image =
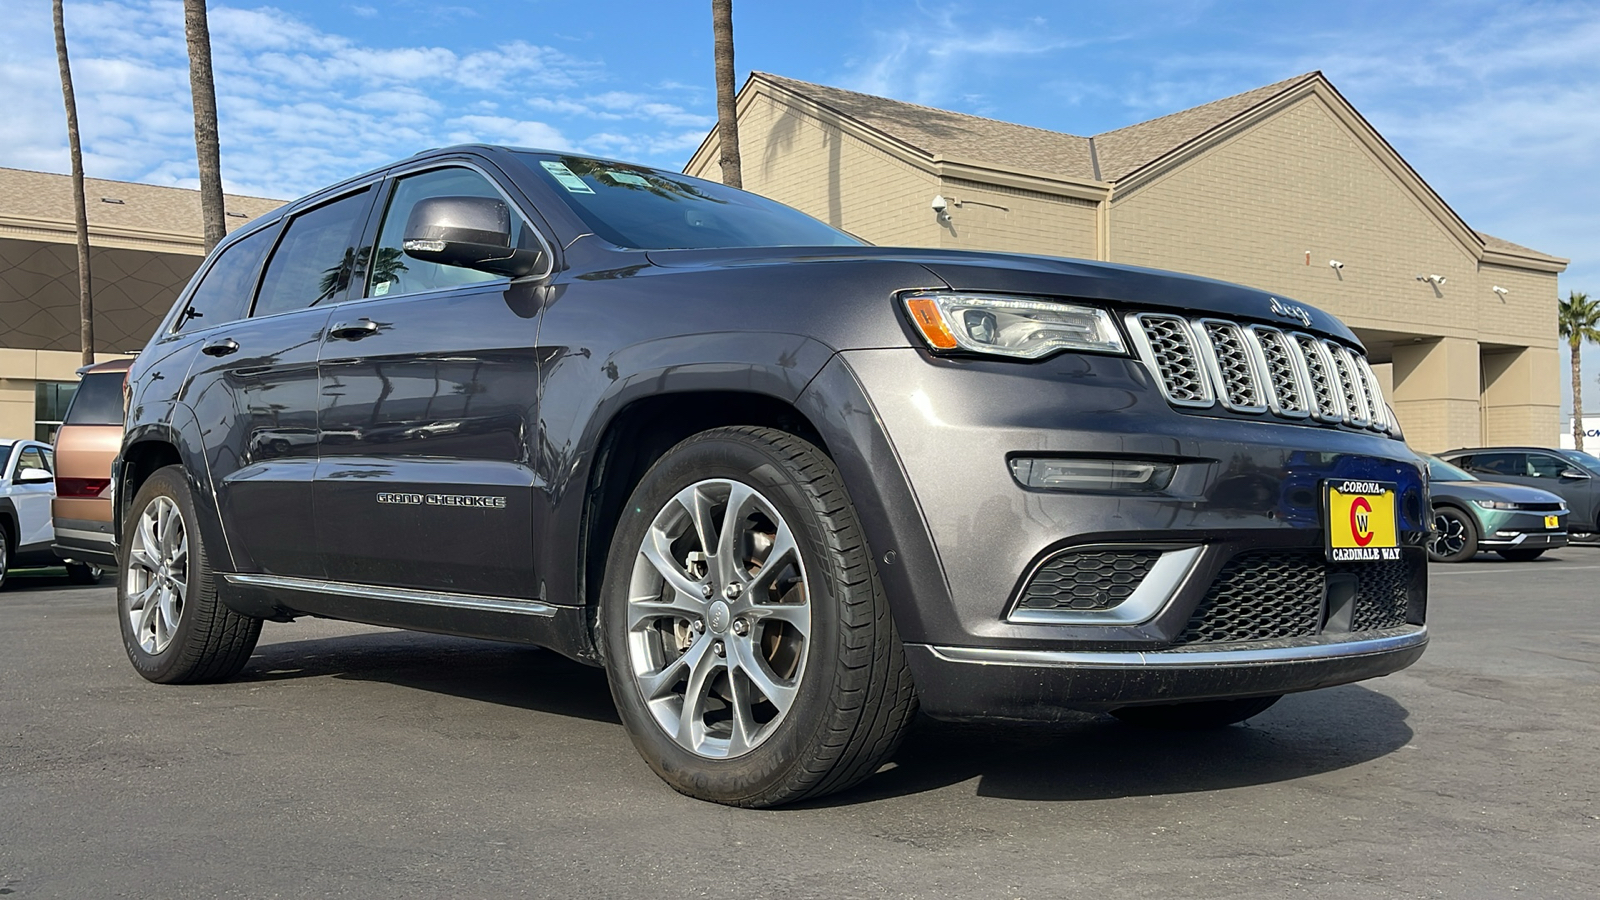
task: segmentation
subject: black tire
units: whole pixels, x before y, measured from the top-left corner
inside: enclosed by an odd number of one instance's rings
[[[706,431],[681,442],[657,461],[636,487],[615,530],[608,558],[597,627],[613,698],[636,749],[657,774],[677,791],[703,800],[745,807],[770,807],[844,790],[873,774],[894,753],[917,708],[913,683],[862,530],[835,466],[816,446],[789,434],[768,428],[738,427]],[[791,704],[764,727],[766,735],[749,748],[717,759],[678,742],[650,710],[631,654],[627,619],[644,539],[681,491],[703,484],[748,486],[781,517],[773,535],[787,527],[797,553],[794,574],[804,578],[803,595],[809,617],[803,649],[797,650]],[[729,642],[721,672],[727,686],[734,677],[733,637],[725,606],[721,614],[708,613],[688,644],[719,635]],[[715,589],[708,560],[703,578],[708,611],[725,592]],[[734,518],[707,506],[707,519],[724,535]],[[740,552],[739,566],[765,571],[766,563]],[[707,676],[704,696],[710,698],[718,675]],[[693,681],[686,678],[681,711]],[[739,695],[725,694],[730,710]]]
[[[103,572],[100,567],[92,564],[78,562],[66,563],[67,575],[70,583],[77,585],[97,585],[101,579]]]
[[[1140,727],[1169,730],[1196,730],[1224,727],[1242,722],[1264,711],[1276,703],[1282,695],[1260,697],[1201,701],[1163,705],[1125,707],[1113,711],[1112,715],[1126,723]]]
[[[1427,549],[1430,561],[1446,563],[1463,562],[1472,559],[1478,552],[1478,532],[1477,525],[1472,516],[1452,507],[1438,506],[1433,509],[1433,531],[1428,538]]]
[[[0,523],[0,589],[5,589],[9,567],[10,552],[12,545],[12,537],[9,526]]]
[[[247,662],[259,636],[263,621],[236,613],[217,600],[215,580],[184,471],[180,466],[168,466],[153,473],[142,485],[129,508],[119,549],[118,616],[125,649],[135,669],[147,680],[168,684],[226,681],[238,673]],[[173,580],[184,585],[181,603],[177,605],[176,626],[170,630],[166,645],[141,646],[143,626],[134,626],[134,592],[150,582],[149,568],[134,561],[135,543],[144,513],[163,500],[175,507],[188,547],[181,577]]]
[[[1543,547],[1539,549],[1509,549],[1496,551],[1500,556],[1509,561],[1518,562],[1528,562],[1536,560],[1546,551]]]

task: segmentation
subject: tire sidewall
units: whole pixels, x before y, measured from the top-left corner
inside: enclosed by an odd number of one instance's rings
[[[176,679],[188,667],[184,652],[190,641],[195,606],[208,573],[205,553],[190,490],[180,467],[172,466],[156,471],[144,482],[129,509],[129,515],[123,525],[117,570],[117,610],[120,629],[125,649],[132,665],[146,679],[160,683]],[[161,495],[172,499],[178,508],[189,544],[184,605],[176,631],[165,649],[155,654],[147,653],[140,645],[129,617],[131,605],[128,584],[132,569],[129,562],[133,540],[139,522],[150,503]]]
[[[614,532],[600,602],[599,624],[609,684],[619,713],[638,751],[659,776],[677,789],[696,796],[714,796],[726,802],[754,799],[814,755],[830,710],[843,651],[842,604],[838,595],[840,569],[822,538],[828,531],[786,461],[732,435],[695,439],[672,450],[645,475],[630,498]],[[776,507],[793,532],[806,572],[811,625],[800,689],[786,716],[772,735],[751,751],[731,759],[704,758],[684,748],[662,730],[640,694],[629,654],[625,609],[634,562],[645,535],[658,513],[681,489],[705,479],[729,479],[754,488]]]
[[[1434,516],[1444,515],[1460,520],[1463,524],[1465,529],[1466,541],[1461,551],[1454,554],[1435,556],[1430,549],[1429,558],[1437,562],[1453,563],[1466,561],[1476,555],[1478,541],[1476,524],[1469,515],[1450,507],[1436,507],[1433,511]]]

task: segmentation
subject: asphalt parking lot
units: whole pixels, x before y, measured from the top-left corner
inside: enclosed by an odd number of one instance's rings
[[[23,897],[1027,897],[1595,897],[1600,880],[1600,549],[1569,548],[1535,563],[1478,562],[1433,568],[1430,650],[1414,668],[1382,680],[1290,697],[1246,725],[1192,736],[1142,732],[1102,716],[1050,727],[919,725],[893,765],[853,792],[804,808],[759,812],[719,808],[673,794],[636,756],[616,719],[601,673],[539,650],[311,620],[267,627],[252,663],[235,683],[169,688],[143,682],[123,658],[110,587],[68,588],[64,578],[13,576],[0,604],[0,893]]]

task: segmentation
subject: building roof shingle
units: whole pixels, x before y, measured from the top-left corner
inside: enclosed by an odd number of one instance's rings
[[[203,231],[198,190],[91,178],[85,178],[86,213],[91,227],[126,228],[201,239]],[[71,176],[0,167],[0,216],[58,223],[74,221]],[[225,194],[226,223],[229,231],[284,204],[283,200]]]

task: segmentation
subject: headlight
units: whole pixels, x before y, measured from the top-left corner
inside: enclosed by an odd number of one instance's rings
[[[1485,500],[1477,499],[1472,502],[1482,508],[1496,510],[1515,510],[1519,508],[1518,504],[1513,502],[1493,500]]]
[[[1072,350],[1119,354],[1125,353],[1125,345],[1108,311],[1082,304],[949,292],[909,294],[902,299],[914,324],[931,349],[940,351],[959,350],[1033,360],[1061,350]]]

